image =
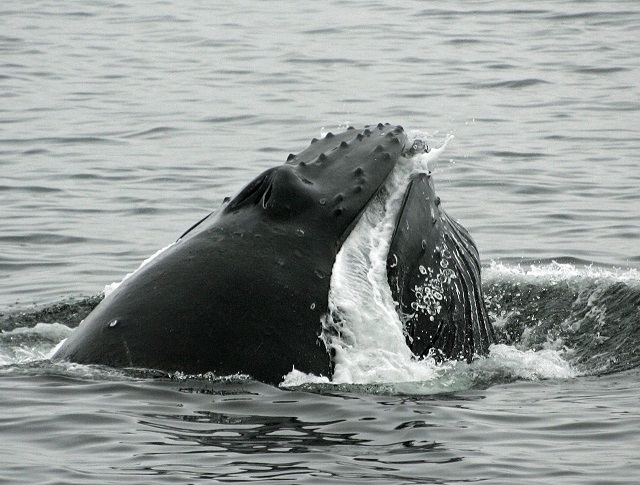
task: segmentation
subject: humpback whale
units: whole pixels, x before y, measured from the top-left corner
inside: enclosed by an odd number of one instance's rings
[[[144,368],[191,374],[212,372],[217,375],[248,374],[260,381],[277,385],[291,369],[331,377],[333,361],[321,336],[323,321],[327,314],[332,269],[338,253],[363,212],[379,191],[400,158],[411,155],[417,148],[409,145],[403,127],[379,124],[313,139],[308,148],[258,176],[220,209],[195,224],[172,245],[125,280],[95,308],[54,354],[53,359],[123,368]],[[407,344],[417,358],[432,356],[438,359],[470,359],[486,354],[495,337],[483,302],[478,251],[468,232],[445,213],[435,194],[430,174],[414,174],[406,190],[387,258],[388,282],[402,320]]]

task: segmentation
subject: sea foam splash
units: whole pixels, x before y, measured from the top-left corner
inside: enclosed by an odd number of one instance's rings
[[[38,323],[32,327],[20,327],[7,331],[0,332],[0,366],[23,364],[50,358],[54,351],[70,334],[72,329],[60,323]]]
[[[594,280],[625,283],[631,285],[640,285],[640,271],[635,268],[616,268],[597,266],[593,264],[562,263],[555,260],[526,264],[506,264],[500,261],[492,261],[489,267],[483,271],[483,280],[489,282],[495,280],[502,280],[506,278],[513,281],[528,282],[543,281],[550,284],[573,280]]]

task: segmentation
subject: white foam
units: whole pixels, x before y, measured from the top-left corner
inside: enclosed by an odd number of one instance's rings
[[[569,263],[560,263],[553,261],[546,263],[523,265],[510,265],[497,261],[492,261],[489,267],[484,270],[483,277],[486,281],[506,278],[517,281],[530,282],[543,281],[550,284],[577,279],[582,280],[602,280],[614,282],[623,282],[629,284],[635,284],[640,283],[640,271],[634,268],[606,268],[593,265],[581,265]]]
[[[53,353],[58,347],[70,334],[72,329],[60,323],[39,323],[32,327],[21,327],[8,331],[2,333],[3,339],[7,338],[11,343],[10,345],[0,346],[0,365],[8,365],[23,364],[39,360],[50,358]],[[15,342],[25,341],[22,343]]]
[[[323,376],[317,376],[313,374],[308,374],[300,371],[295,369],[295,368],[285,376],[283,382],[279,385],[282,387],[296,387],[301,386],[305,384],[329,384],[331,381],[327,377]]]
[[[545,379],[563,379],[572,378],[576,376],[575,372],[568,362],[563,359],[561,351],[546,349],[537,351],[531,350],[522,351],[515,348],[515,347],[503,344],[495,344],[490,347],[490,354],[488,358],[483,361],[478,361],[477,365],[480,367],[499,367],[507,371],[513,377],[530,380]]]

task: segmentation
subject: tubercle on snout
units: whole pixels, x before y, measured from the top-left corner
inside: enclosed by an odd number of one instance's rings
[[[384,143],[394,145],[403,145],[399,137],[405,134],[402,126],[398,125],[394,127],[388,123],[384,124],[380,123],[376,126],[366,125],[363,130],[356,130],[353,126],[349,126],[344,132],[336,134],[329,132],[322,138],[313,138],[308,148],[297,154],[290,153],[287,158],[286,162],[291,164],[303,162],[308,163],[319,160],[321,163],[327,159],[320,158],[320,154],[326,155],[336,150],[344,150],[353,146],[353,143],[360,142],[372,137],[377,133],[385,137]],[[312,156],[305,156],[312,151],[316,153]]]

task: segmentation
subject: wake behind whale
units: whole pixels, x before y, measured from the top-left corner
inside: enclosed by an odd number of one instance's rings
[[[55,354],[54,359],[116,367],[148,368],[197,374],[211,371],[220,375],[244,373],[264,382],[277,383],[294,368],[305,373],[341,379],[339,363],[357,343],[344,323],[355,316],[347,310],[350,302],[334,297],[345,268],[369,273],[372,298],[355,304],[371,307],[376,319],[361,321],[360,337],[389,322],[397,327],[393,346],[407,363],[427,357],[470,360],[479,355],[485,355],[494,339],[482,297],[478,252],[468,233],[441,209],[427,166],[436,159],[420,142],[409,138],[402,128],[381,124],[312,140],[311,146],[297,155],[290,155],[286,164],[263,172],[220,210],[197,223],[173,244],[134,273],[100,303]],[[370,248],[349,241],[351,235],[367,232],[353,228],[364,223],[374,228]],[[345,264],[343,260],[364,257],[361,264]]]

